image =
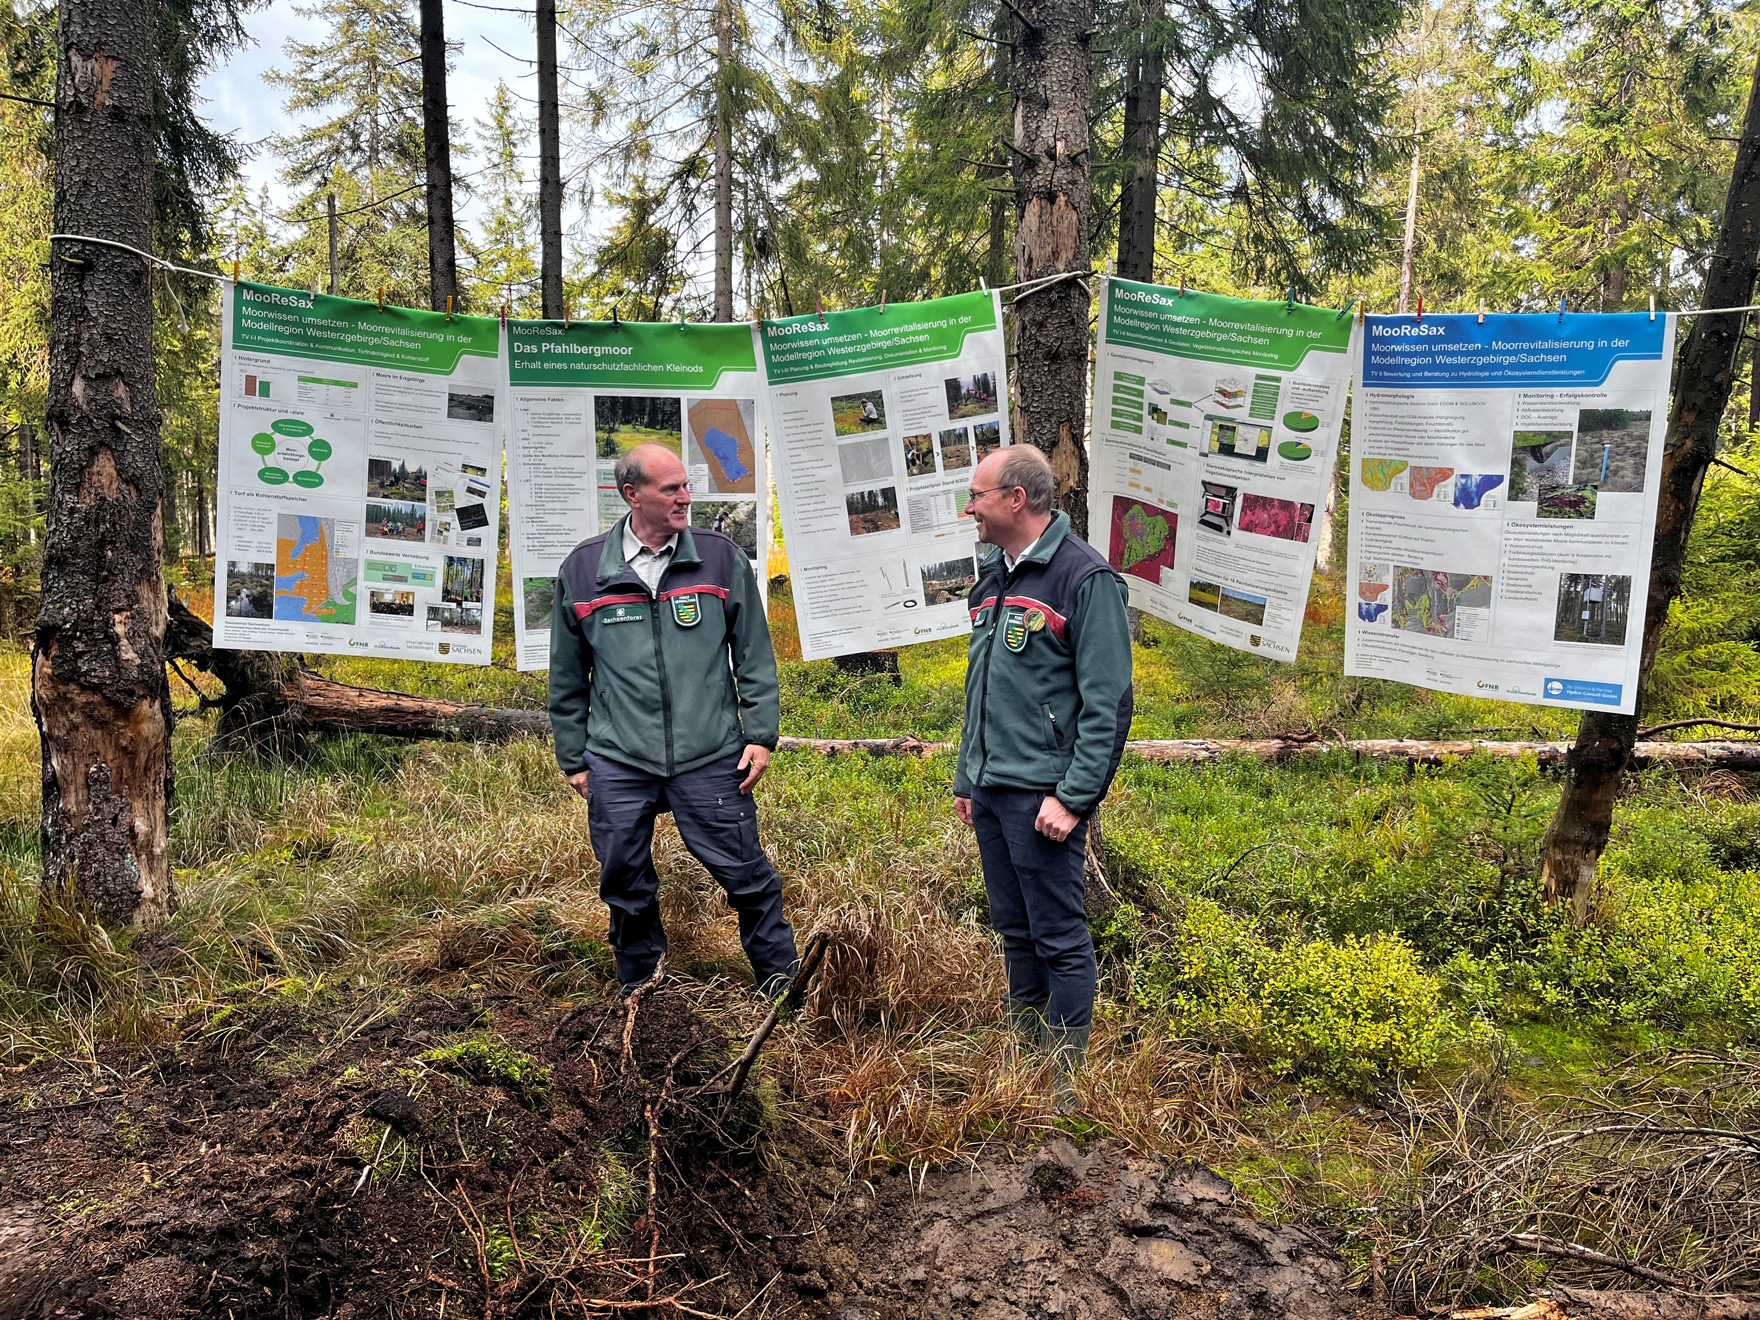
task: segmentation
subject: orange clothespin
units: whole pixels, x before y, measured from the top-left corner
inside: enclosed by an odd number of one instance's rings
[[[448,323],[452,321],[453,296],[449,295],[446,300],[446,319]]]

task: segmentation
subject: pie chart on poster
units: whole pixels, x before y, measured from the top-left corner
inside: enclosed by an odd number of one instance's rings
[[[1283,458],[1294,461],[1304,461],[1311,457],[1313,452],[1310,446],[1299,441],[1284,441],[1278,447],[1278,452]]]
[[[1311,432],[1317,429],[1321,423],[1319,417],[1311,412],[1297,410],[1286,413],[1282,419],[1285,427],[1292,431],[1303,433]]]

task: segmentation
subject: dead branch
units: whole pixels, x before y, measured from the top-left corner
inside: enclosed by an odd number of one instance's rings
[[[1627,1272],[1651,1282],[1674,1288],[1685,1289],[1690,1286],[1677,1277],[1633,1261],[1625,1260],[1582,1245],[1532,1233],[1508,1234],[1504,1240],[1507,1245],[1504,1249],[1518,1248],[1552,1256],[1581,1261]]]
[[[829,944],[829,932],[821,931],[813,935],[788,993],[778,999],[763,1022],[754,1034],[744,1052],[733,1066],[732,1076],[724,1086],[717,1086],[714,1079],[699,1090],[699,1095],[720,1094],[724,1096],[723,1107],[730,1106],[743,1088],[753,1063],[783,1014],[795,1011],[803,1000],[811,981],[820,967]]]
[[[666,958],[663,954],[650,977],[628,994],[625,1002],[626,1014],[623,1036],[619,1075],[623,1076],[632,1057],[634,1028],[640,999],[663,980],[666,966]]]

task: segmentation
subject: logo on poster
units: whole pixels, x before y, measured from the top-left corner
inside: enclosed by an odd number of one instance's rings
[[[1485,681],[1481,679],[1476,681],[1476,687],[1481,689],[1492,690],[1500,690],[1499,684]]]

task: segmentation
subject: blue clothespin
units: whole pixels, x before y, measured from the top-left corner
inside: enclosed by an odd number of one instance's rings
[[[1559,322],[1561,325],[1565,316],[1567,307],[1567,300],[1565,296],[1561,296],[1559,308]]]

